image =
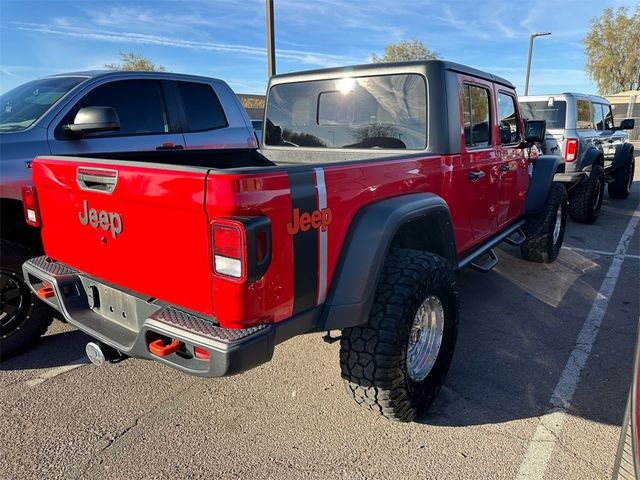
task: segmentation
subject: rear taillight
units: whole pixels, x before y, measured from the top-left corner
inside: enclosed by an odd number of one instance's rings
[[[40,227],[41,225],[40,212],[38,203],[36,190],[34,186],[22,186],[22,192],[23,206],[26,223],[31,226],[36,227]]]
[[[568,163],[576,160],[578,155],[578,139],[567,139],[566,143],[565,154],[565,159]]]
[[[214,271],[218,274],[232,277],[241,280],[246,272],[245,233],[242,223],[229,221],[219,221],[213,224]]]
[[[242,282],[252,282],[263,276],[269,266],[271,258],[271,233],[270,222],[267,217],[236,217],[232,218],[217,219],[213,222],[212,228],[213,269],[215,274]]]

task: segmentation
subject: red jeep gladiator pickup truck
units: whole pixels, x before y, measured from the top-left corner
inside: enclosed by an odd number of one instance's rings
[[[28,223],[41,226],[46,255],[25,262],[22,270],[30,287],[74,325],[98,341],[88,345],[88,354],[98,363],[117,354],[152,359],[194,375],[213,377],[238,373],[270,361],[276,344],[305,332],[341,330],[340,366],[354,400],[394,420],[411,421],[431,403],[444,380],[453,352],[459,319],[455,271],[468,265],[487,272],[498,262],[493,248],[503,240],[519,246],[526,260],[549,263],[557,257],[562,243],[567,211],[566,189],[552,180],[563,164],[559,157],[539,156],[533,164],[524,153],[527,141],[513,85],[504,79],[461,65],[440,61],[355,66],[277,76],[270,79],[262,150],[174,151],[116,155],[105,158],[44,156],[33,161],[34,188],[25,188],[24,203]]]

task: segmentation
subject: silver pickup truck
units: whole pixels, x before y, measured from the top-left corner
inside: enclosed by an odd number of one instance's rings
[[[633,179],[635,166],[633,145],[628,142],[628,136],[624,130],[634,129],[634,119],[624,119],[618,127],[614,125],[612,108],[608,100],[600,96],[575,93],[563,93],[554,95],[526,96],[519,98],[522,113],[525,118],[532,120],[546,120],[547,129],[543,149],[543,153],[563,155],[565,162],[565,176],[573,178],[569,192],[569,212],[572,220],[583,223],[592,223],[597,219],[602,202],[605,184],[607,184],[610,198],[628,198]]]
[[[39,231],[27,227],[24,218],[21,189],[31,183],[30,160],[39,155],[79,155],[86,156],[146,151],[154,152],[187,149],[257,149],[257,140],[250,121],[238,98],[226,83],[217,79],[168,73],[95,71],[54,75],[29,82],[0,95],[0,358],[7,358],[25,349],[46,330],[52,319],[52,311],[32,294],[22,278],[21,265],[27,259],[42,251]]]

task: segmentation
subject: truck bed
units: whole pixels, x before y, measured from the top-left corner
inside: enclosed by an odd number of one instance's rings
[[[307,164],[313,164],[334,163],[396,157],[401,158],[406,158],[411,156],[424,157],[424,153],[410,153],[399,151],[361,151],[314,149],[271,149],[265,150],[243,149],[177,150],[171,150],[151,152],[123,152],[76,155],[69,158],[92,158],[102,160],[113,160],[137,163],[180,166],[199,167],[223,170],[248,168],[253,167],[268,167]]]

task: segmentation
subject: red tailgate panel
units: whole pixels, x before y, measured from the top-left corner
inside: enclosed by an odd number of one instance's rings
[[[42,237],[47,255],[100,279],[163,301],[211,315],[213,311],[211,297],[211,262],[207,219],[204,205],[206,170],[144,167],[79,159],[74,161],[43,158],[34,160],[33,170],[42,216]],[[77,179],[78,168],[118,170],[117,184],[112,194],[80,189]],[[86,209],[95,209],[99,219],[100,212],[105,211],[102,219],[113,219],[116,228],[105,229],[80,222]],[[117,215],[121,218],[121,228],[117,228]]]

